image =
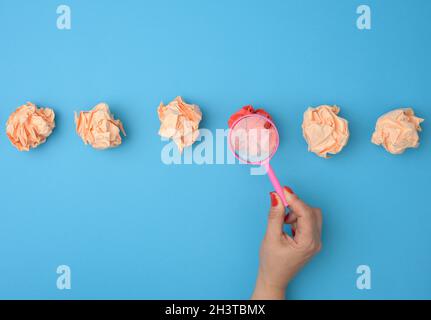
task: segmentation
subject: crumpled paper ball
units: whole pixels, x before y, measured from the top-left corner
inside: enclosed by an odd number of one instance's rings
[[[389,112],[380,117],[377,121],[375,131],[372,136],[372,142],[377,145],[381,145],[389,152],[393,154],[401,154],[408,148],[417,148],[419,145],[419,136],[418,132],[421,131],[420,123],[425,120],[415,116],[412,108],[401,108]]]
[[[109,107],[106,103],[100,103],[91,110],[89,111],[82,111],[75,115],[76,131],[80,137],[81,137],[85,144],[90,144],[93,148],[101,150],[118,146],[122,143],[121,132],[126,135],[122,124],[120,120],[115,120],[113,115],[111,113]]]
[[[235,113],[229,118],[228,123],[229,128],[232,128],[233,124],[239,119],[247,115],[253,114],[257,114],[265,117],[272,121],[272,118],[270,114],[263,109],[254,109],[252,105],[248,105],[246,106],[245,106]]]
[[[268,159],[276,150],[278,143],[278,133],[275,127],[272,127],[272,118],[270,114],[263,109],[254,109],[252,105],[247,105],[231,115],[228,121],[228,126],[231,131],[229,135],[230,141],[230,145],[235,154],[243,161],[251,163],[259,163],[264,159]]]
[[[308,150],[323,158],[328,158],[328,154],[336,154],[340,152],[347,143],[349,139],[349,134],[348,121],[338,116],[340,108],[336,106],[322,105],[315,108],[308,108],[304,114],[302,127],[303,131],[303,135],[308,145]]]
[[[179,96],[167,105],[161,103],[158,108],[158,114],[161,125],[159,131],[159,135],[165,138],[171,139],[175,142],[181,154],[185,147],[191,146],[195,142],[199,135],[199,124],[202,119],[202,114],[200,108],[196,105],[188,104],[183,101],[182,97]]]
[[[38,108],[32,103],[28,102],[28,103],[16,109],[16,111],[11,114],[6,124],[6,132],[9,139],[16,148],[21,151],[28,151],[32,148],[35,148],[46,141],[47,137],[51,134],[55,126],[55,114],[53,110],[49,108]]]

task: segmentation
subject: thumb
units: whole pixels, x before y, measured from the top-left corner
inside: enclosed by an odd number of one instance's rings
[[[271,206],[268,218],[267,235],[273,237],[277,237],[283,234],[283,230],[285,215],[285,208],[279,195],[275,192],[270,192],[271,202]]]
[[[302,201],[301,201],[291,188],[290,188],[286,186],[283,188],[284,194],[284,195],[289,206],[290,211],[288,215],[286,216],[285,223],[290,224],[292,224],[297,221],[298,217],[302,215],[303,212],[307,210],[307,205]]]

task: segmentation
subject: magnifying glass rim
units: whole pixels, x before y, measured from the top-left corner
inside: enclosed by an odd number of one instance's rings
[[[229,147],[231,151],[237,159],[245,163],[255,165],[261,165],[270,161],[276,152],[279,146],[279,134],[278,130],[273,121],[264,116],[257,114],[249,114],[244,116],[243,116],[236,120],[231,127],[229,131],[228,140],[229,138]],[[232,140],[231,138],[233,130],[238,123],[244,119],[249,117],[254,117],[254,118],[258,117],[263,119],[271,124],[275,130],[276,136],[276,144],[274,149],[270,156],[264,160],[255,162],[247,161],[244,160],[237,155],[232,144]]]

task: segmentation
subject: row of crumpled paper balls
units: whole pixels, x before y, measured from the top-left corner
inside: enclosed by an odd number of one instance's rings
[[[345,147],[349,140],[350,134],[347,120],[339,116],[340,108],[336,106],[322,105],[315,108],[309,108],[304,112],[302,127],[303,135],[308,145],[308,150],[319,156],[325,158],[338,153]],[[421,131],[420,123],[424,120],[415,116],[414,111],[410,108],[399,108],[391,111],[381,116],[377,121],[375,131],[372,136],[372,141],[374,144],[381,145],[389,152],[393,154],[401,154],[408,148],[415,148],[419,146],[419,138],[418,131]],[[239,119],[244,116],[255,113],[272,120],[272,118],[265,110],[261,109],[256,110],[251,106],[246,106],[231,116],[228,123],[230,128]]]
[[[302,126],[303,131],[303,135],[309,146],[309,151],[313,152],[319,156],[324,158],[328,158],[328,154],[336,154],[340,152],[347,143],[349,139],[349,135],[348,121],[338,116],[340,108],[336,106],[323,105],[316,108],[308,108],[304,114],[304,118]],[[425,120],[415,116],[413,109],[409,108],[401,108],[390,111],[378,118],[371,140],[374,144],[383,146],[390,154],[401,154],[408,148],[417,148],[419,145],[419,136],[418,132],[421,131],[420,124]]]
[[[49,108],[39,108],[30,102],[18,108],[10,116],[6,125],[6,131],[10,141],[19,151],[28,151],[32,148],[35,148],[46,141],[55,127],[55,114],[53,110]],[[185,103],[180,96],[165,106],[162,102],[158,108],[158,112],[161,123],[159,134],[164,137],[173,140],[176,144],[180,152],[186,147],[191,145],[195,142],[199,135],[199,124],[202,118],[202,114],[198,106]],[[76,131],[85,143],[90,145],[96,149],[106,149],[119,146],[122,142],[121,134],[126,135],[122,122],[115,119],[106,103],[100,103],[89,111],[82,111],[75,115]]]
[[[308,144],[310,151],[325,159],[330,154],[338,154],[348,142],[350,134],[347,120],[338,116],[340,108],[336,106],[323,105],[315,108],[308,108],[305,113],[302,126],[304,138]],[[37,108],[33,103],[27,103],[12,113],[7,122],[7,135],[14,146],[21,151],[27,151],[45,142],[55,126],[55,115],[53,110],[49,108]],[[402,108],[386,113],[377,120],[375,131],[372,136],[372,142],[383,147],[392,154],[401,154],[408,148],[416,148],[419,144],[419,138],[418,131],[421,131],[420,123],[424,120],[415,116],[412,108]],[[180,96],[167,105],[159,104],[158,113],[161,123],[159,134],[163,137],[173,140],[181,153],[184,148],[193,144],[199,136],[199,124],[202,118],[202,114],[198,105],[186,104]],[[89,111],[83,111],[75,115],[76,130],[84,142],[98,149],[105,149],[115,147],[121,144],[121,132],[126,135],[121,120],[115,120],[107,104],[101,103]],[[230,128],[238,118],[251,113],[256,113],[272,119],[270,115],[263,109],[254,110],[252,106],[246,106],[231,116],[228,123]]]
[[[12,113],[7,121],[6,128],[7,135],[12,144],[20,151],[28,151],[32,148],[35,148],[46,141],[55,127],[55,114],[53,110],[49,108],[39,108],[32,103],[28,103],[18,108]],[[100,103],[89,111],[82,111],[75,115],[76,130],[86,145],[87,143],[97,149],[105,149],[115,147],[121,144],[122,141],[120,131],[125,135],[123,126],[120,120],[115,120],[109,109],[108,105],[104,103]]]
[[[303,135],[308,145],[308,150],[319,156],[325,158],[338,153],[345,147],[349,140],[350,134],[347,120],[339,116],[340,108],[336,106],[322,105],[315,108],[309,108],[304,112],[302,127]],[[380,117],[377,121],[375,131],[372,136],[372,142],[378,145],[382,145],[387,151],[393,154],[401,154],[408,148],[415,148],[419,146],[419,138],[418,131],[421,131],[420,123],[424,120],[415,116],[414,111],[410,108],[400,108],[389,112]],[[271,115],[262,109],[255,109],[251,106],[246,106],[241,109],[231,116],[228,123],[230,128],[234,125],[236,121],[242,117],[252,114],[257,114],[272,120]]]

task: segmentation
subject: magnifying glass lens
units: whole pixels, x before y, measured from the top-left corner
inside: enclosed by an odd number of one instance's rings
[[[257,115],[249,115],[238,120],[231,129],[229,137],[229,141],[231,149],[234,153],[241,161],[252,164],[261,164],[266,161],[268,161],[274,154],[278,146],[278,133],[276,128],[272,122],[263,116]]]

